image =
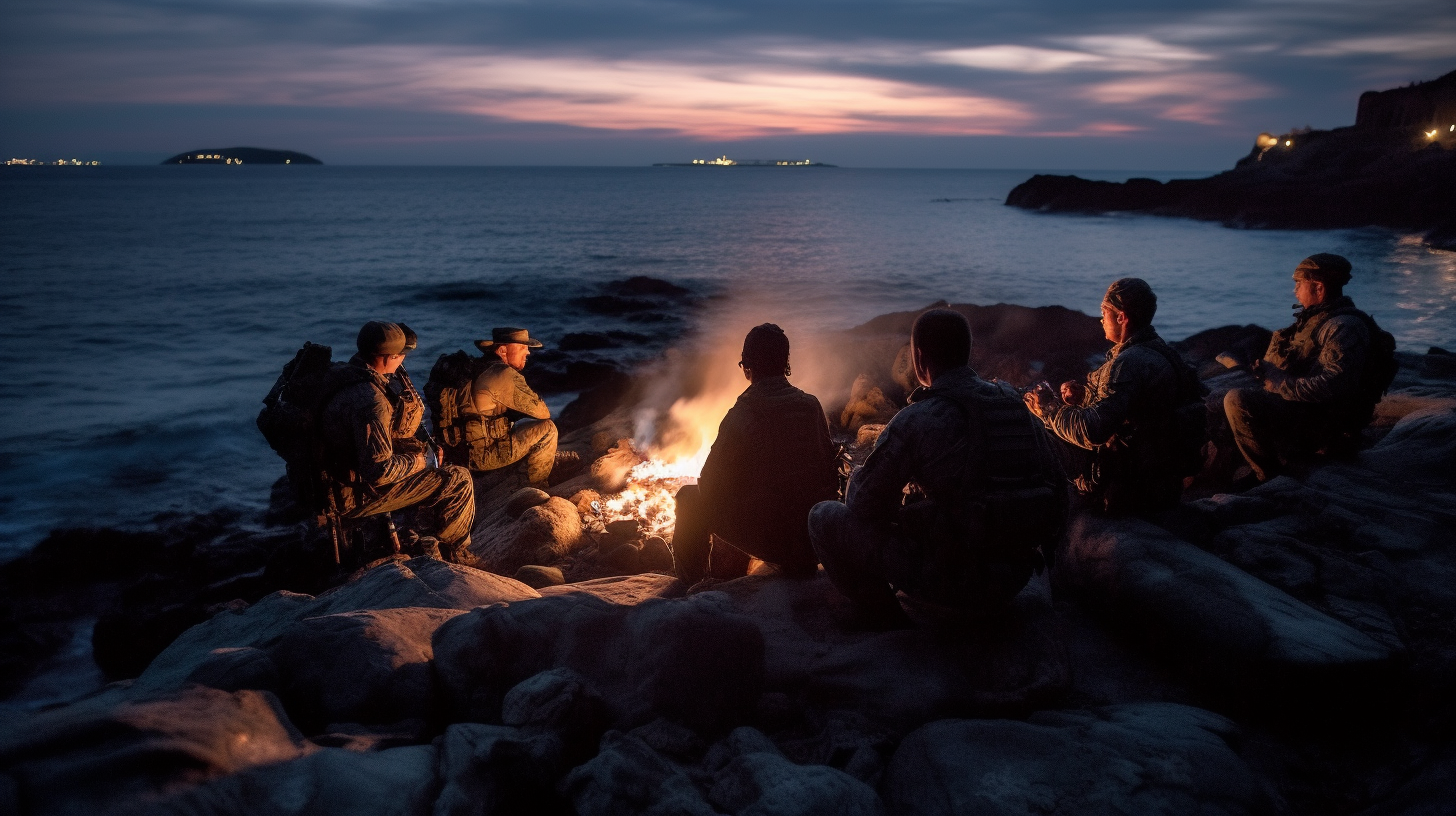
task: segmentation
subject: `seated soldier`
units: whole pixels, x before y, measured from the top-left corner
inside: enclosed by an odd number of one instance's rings
[[[1294,324],[1274,333],[1264,357],[1251,366],[1251,372],[1262,381],[1260,388],[1233,389],[1225,394],[1224,408],[1236,442],[1257,481],[1264,482],[1278,475],[1283,464],[1280,456],[1306,454],[1325,448],[1353,447],[1360,431],[1368,424],[1388,378],[1372,386],[1367,380],[1367,366],[1389,361],[1389,353],[1382,361],[1372,357],[1372,333],[1378,331],[1373,320],[1342,293],[1351,276],[1351,264],[1341,256],[1322,252],[1303,260],[1293,273],[1299,310]]]
[[[919,316],[912,329],[911,354],[914,376],[921,385],[883,431],[863,467],[850,480],[845,503],[824,502],[814,506],[809,519],[810,538],[829,578],[854,606],[856,626],[887,628],[909,624],[895,591],[932,606],[980,612],[1006,603],[1022,589],[1043,559],[1039,548],[1055,546],[1064,528],[1067,503],[1065,481],[1045,433],[1011,385],[982,380],[969,365],[971,334],[967,318],[951,309],[933,309]]]
[[[1159,336],[1151,323],[1157,307],[1156,295],[1144,280],[1128,277],[1111,283],[1100,307],[1105,338],[1114,343],[1103,365],[1088,375],[1086,384],[1071,380],[1061,385],[1059,396],[1043,383],[1025,395],[1027,405],[1062,442],[1071,447],[1063,458],[1078,491],[1093,509],[1115,514],[1157,511],[1175,506],[1181,496],[1183,477],[1176,459],[1179,450],[1174,414],[1180,403],[1180,376],[1197,377]]]
[[[423,415],[423,406],[413,389],[391,389],[391,378],[405,359],[407,336],[397,323],[369,322],[362,327],[357,338],[358,353],[345,365],[331,368],[323,386],[328,397],[322,412],[324,460],[345,518],[358,518],[416,506],[419,519],[438,540],[442,556],[457,563],[474,564],[476,560],[468,548],[474,516],[473,486],[467,469],[451,466],[428,468],[425,445],[415,437]]]
[[[676,496],[676,525],[672,545],[676,575],[688,586],[706,577],[729,579],[746,575],[750,556],[777,565],[790,577],[811,577],[817,569],[805,521],[814,503],[836,496],[838,487],[836,450],[830,438],[827,420],[818,399],[789,384],[789,340],[775,324],[763,324],[752,329],[745,338],[740,365],[749,384],[722,421],[697,485],[682,486]]]
[[[491,340],[476,340],[476,346],[488,356],[493,353],[498,360],[484,369],[473,381],[473,399],[482,429],[477,433],[467,432],[469,468],[477,472],[498,472],[517,465],[519,485],[545,488],[556,460],[558,432],[545,403],[529,386],[521,373],[532,349],[541,347],[543,343],[530,337],[526,328],[493,328]]]

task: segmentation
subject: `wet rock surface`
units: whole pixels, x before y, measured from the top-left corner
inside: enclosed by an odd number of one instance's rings
[[[1456,594],[1456,369],[1436,352],[1401,355],[1402,370],[1356,456],[1295,462],[1286,477],[1242,493],[1227,492],[1237,461],[1212,409],[1209,464],[1178,510],[1149,520],[1079,519],[1057,564],[996,615],[966,619],[912,607],[915,629],[870,633],[846,627],[847,605],[824,576],[790,580],[767,570],[691,592],[672,576],[669,543],[637,521],[608,522],[598,508],[642,457],[627,440],[633,418],[620,410],[562,440],[592,466],[539,494],[504,483],[479,491],[473,545],[494,573],[423,557],[389,557],[348,574],[321,575],[298,562],[308,543],[295,528],[241,530],[237,515],[169,519],[152,533],[68,532],[0,572],[11,622],[6,659],[19,680],[64,630],[69,603],[117,621],[98,635],[97,654],[113,648],[121,682],[51,710],[0,710],[0,811],[24,813],[949,813],[1102,812],[1368,814],[1443,812],[1455,766]],[[1105,348],[1094,318],[1066,310],[960,306],[977,329],[978,369],[1020,383],[1078,377]],[[914,312],[882,317],[833,340],[846,359],[840,405],[824,404],[840,420],[852,389],[900,406],[910,385],[904,349]],[[1219,351],[1261,349],[1269,334],[1258,327],[1222,327],[1178,344],[1218,395],[1243,381],[1211,361]],[[873,445],[877,422],[840,434],[860,460]],[[669,302],[674,293],[624,290],[592,294]]]

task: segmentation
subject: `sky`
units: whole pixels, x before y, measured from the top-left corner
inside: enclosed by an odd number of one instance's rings
[[[152,163],[186,150],[244,145],[299,150],[333,164],[537,165],[635,165],[726,155],[738,158],[801,158],[859,167],[1217,170],[1247,153],[1258,133],[1352,125],[1359,93],[1430,79],[1456,69],[1456,0],[1106,0],[405,0],[0,0],[0,151],[5,157],[97,159],[109,163]]]

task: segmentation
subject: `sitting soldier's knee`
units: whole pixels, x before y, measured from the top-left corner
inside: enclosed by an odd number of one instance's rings
[[[835,501],[823,501],[816,504],[811,508],[808,518],[808,525],[811,540],[821,540],[830,534],[830,530],[840,526],[843,518],[848,511],[847,506],[841,502]]]

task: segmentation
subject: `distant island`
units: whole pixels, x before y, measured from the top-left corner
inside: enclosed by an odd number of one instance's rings
[[[832,167],[837,165],[815,162],[808,159],[801,160],[765,159],[744,159],[736,160],[730,159],[725,155],[712,159],[695,159],[690,162],[672,163],[655,163],[653,167]]]
[[[303,164],[320,165],[324,163],[309,155],[294,151],[265,149],[250,147],[235,147],[222,149],[204,149],[188,151],[171,157],[163,161],[162,165],[181,164],[261,164],[270,165]]]
[[[1454,71],[1434,80],[1382,92],[1368,91],[1359,98],[1355,126],[1324,130],[1300,129],[1280,135],[1260,134],[1250,152],[1231,169],[1208,178],[1168,181],[1134,177],[1123,183],[1087,180],[1075,176],[1037,175],[1011,190],[1006,205],[1041,211],[1091,213],[1130,212],[1218,221],[1236,228],[1325,229],[1373,226],[1424,232],[1426,243],[1438,249],[1456,250],[1456,75]]]

